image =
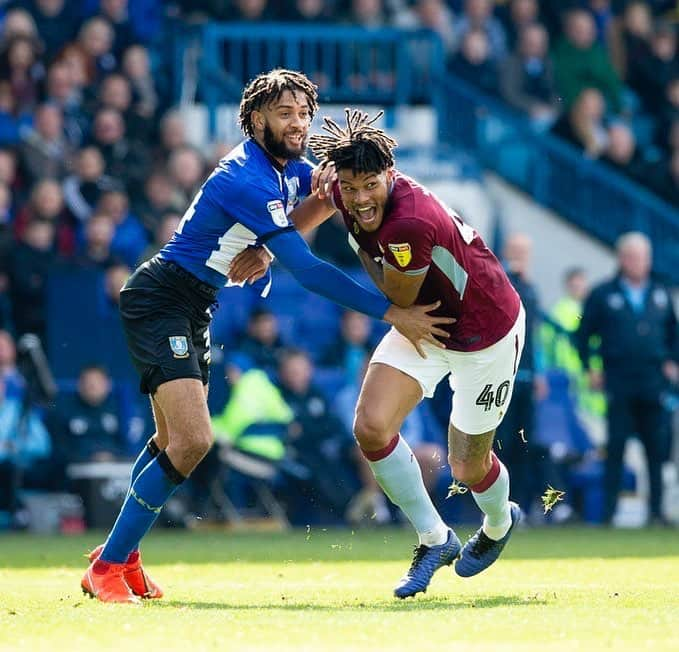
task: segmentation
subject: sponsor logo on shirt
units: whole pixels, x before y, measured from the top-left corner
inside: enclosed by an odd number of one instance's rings
[[[400,243],[398,244],[388,244],[388,247],[394,256],[398,264],[402,267],[406,267],[412,259],[412,252],[410,244],[406,243]]]
[[[285,227],[288,225],[288,221],[286,213],[282,201],[278,200],[274,200],[267,203],[267,209],[271,216],[274,223],[275,224],[280,227]]]
[[[168,338],[171,349],[175,358],[182,359],[189,357],[188,348],[187,338],[184,336],[172,336]]]

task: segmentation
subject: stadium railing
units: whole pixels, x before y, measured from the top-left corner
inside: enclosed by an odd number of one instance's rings
[[[368,30],[349,26],[307,26],[283,23],[250,25],[222,23],[203,26],[199,37],[202,51],[199,67],[198,93],[208,106],[210,134],[214,134],[217,106],[223,102],[238,102],[244,85],[258,74],[276,67],[304,70],[319,86],[319,93],[323,102],[345,102],[353,104],[376,104],[392,106],[417,102],[431,102],[438,91],[437,81],[442,71],[443,54],[440,39],[430,32],[389,29]]]
[[[443,141],[475,152],[484,166],[496,172],[528,193],[538,202],[554,210],[580,228],[604,242],[612,245],[621,233],[632,230],[642,231],[651,238],[654,248],[654,269],[665,281],[679,285],[679,268],[675,265],[679,251],[679,211],[647,190],[597,161],[585,157],[574,147],[547,133],[536,131],[528,118],[503,105],[500,101],[483,94],[467,83],[447,75],[441,82],[439,113],[439,130]]]

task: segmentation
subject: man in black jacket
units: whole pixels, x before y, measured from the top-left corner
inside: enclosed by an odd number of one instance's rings
[[[608,439],[605,469],[605,518],[609,523],[614,516],[621,479],[624,448],[628,438],[637,435],[645,447],[649,472],[650,494],[650,522],[658,524],[665,524],[661,513],[662,493],[661,468],[663,460],[662,409],[660,397],[668,382],[677,383],[679,379],[677,320],[668,291],[650,278],[652,256],[650,240],[643,233],[631,232],[622,235],[616,244],[619,268],[615,277],[594,288],[585,303],[581,325],[576,335],[579,353],[585,369],[589,369],[589,342],[592,335],[601,337],[600,349],[605,377],[594,371],[589,371],[592,388],[605,388],[608,401]]]

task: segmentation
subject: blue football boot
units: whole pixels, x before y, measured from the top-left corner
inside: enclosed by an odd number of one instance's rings
[[[468,577],[478,574],[494,563],[498,558],[510,537],[513,529],[520,519],[521,515],[520,507],[516,503],[510,502],[511,524],[510,529],[502,539],[498,540],[490,539],[480,528],[465,544],[460,557],[455,564],[455,572],[462,577]]]
[[[402,599],[413,596],[419,592],[425,592],[434,573],[441,567],[451,565],[458,556],[461,549],[461,543],[453,531],[449,529],[447,541],[441,545],[427,546],[422,544],[415,547],[413,560],[409,569],[394,590],[394,596]]]

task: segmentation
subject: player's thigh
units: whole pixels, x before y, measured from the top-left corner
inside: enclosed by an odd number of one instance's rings
[[[485,349],[475,352],[462,354],[453,352],[449,354],[451,367],[450,385],[453,392],[451,423],[458,431],[472,435],[477,435],[494,431],[501,422],[508,408],[513,392],[516,373],[524,342],[524,317],[522,309],[519,319],[507,335],[497,343]]]
[[[354,430],[357,440],[367,450],[377,450],[385,446],[400,429],[404,419],[422,398],[422,388],[416,380],[399,370],[382,363],[371,363],[364,379],[357,403]]]

